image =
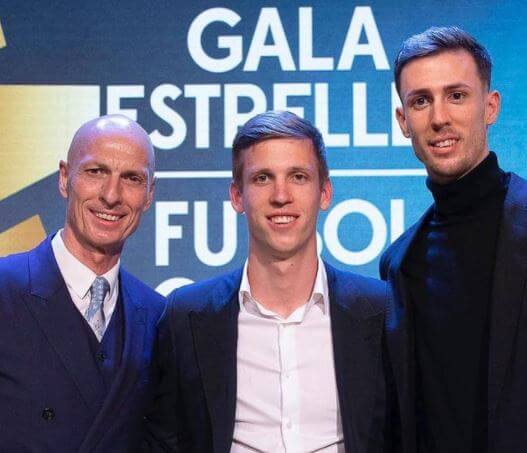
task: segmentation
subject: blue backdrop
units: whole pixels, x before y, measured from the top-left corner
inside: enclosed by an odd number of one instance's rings
[[[58,157],[65,156],[74,128],[93,115],[122,112],[139,121],[151,136],[156,148],[157,170],[156,201],[129,242],[122,260],[130,271],[164,293],[185,281],[202,279],[241,265],[247,252],[247,235],[243,217],[237,217],[227,203],[230,178],[230,144],[238,126],[255,113],[274,108],[292,110],[315,123],[325,135],[335,194],[331,208],[320,216],[318,229],[322,256],[335,266],[377,276],[378,259],[383,249],[419,217],[431,201],[424,184],[424,170],[394,122],[394,109],[398,102],[392,83],[392,62],[402,40],[433,25],[458,25],[476,36],[488,49],[494,61],[493,87],[502,93],[502,115],[491,131],[491,148],[497,152],[501,166],[527,177],[525,151],[527,49],[523,21],[527,12],[523,2],[383,1],[360,2],[340,1],[285,2],[207,1],[179,2],[166,0],[151,2],[4,1],[0,5],[0,179],[4,180],[0,197],[0,239],[4,234],[4,249],[12,252],[13,237],[30,236],[36,240],[62,226],[65,208],[56,188]],[[28,231],[20,229],[23,223],[37,216]]]

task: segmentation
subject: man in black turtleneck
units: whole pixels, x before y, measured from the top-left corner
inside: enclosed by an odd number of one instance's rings
[[[496,155],[488,150],[487,128],[497,120],[500,102],[499,93],[490,90],[491,60],[486,50],[464,31],[454,27],[434,27],[405,41],[395,61],[395,81],[403,105],[396,112],[403,134],[411,140],[416,156],[424,163],[428,174],[427,185],[435,201],[424,216],[387,250],[381,259],[381,276],[392,280],[396,296],[387,316],[388,344],[399,398],[402,447],[403,452],[448,453],[517,453],[527,451],[527,182],[516,175],[503,172],[499,167]]]

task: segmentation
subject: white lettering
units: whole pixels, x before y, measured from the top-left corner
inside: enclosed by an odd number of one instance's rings
[[[194,283],[193,281],[187,278],[181,277],[176,277],[166,280],[161,283],[156,287],[156,291],[160,294],[166,297],[174,290],[182,286]]]
[[[361,6],[355,8],[345,40],[337,67],[338,70],[351,70],[355,56],[360,55],[370,55],[373,59],[376,70],[388,70],[389,66],[387,58],[377,26],[370,6]],[[367,39],[367,43],[359,43],[363,28]]]
[[[392,244],[398,237],[402,235],[405,230],[404,215],[404,199],[394,199],[390,201],[390,240]]]
[[[208,244],[208,216],[207,211],[208,201],[196,201],[194,204],[194,245],[197,256],[202,263],[209,266],[221,266],[226,264],[231,261],[235,254],[237,243],[237,220],[236,213],[229,202],[223,201],[223,248],[217,252],[210,251]]]
[[[308,83],[278,83],[273,85],[273,108],[276,110],[287,110],[303,118],[304,116],[304,108],[300,107],[293,107],[288,104],[288,97],[293,96],[311,96],[311,85]]]
[[[324,83],[317,83],[315,86],[315,123],[323,136],[326,147],[348,147],[350,143],[350,136],[346,133],[329,133],[329,109],[328,88],[328,84]]]
[[[388,137],[386,133],[369,133],[367,130],[367,103],[366,84],[362,82],[353,83],[353,138],[354,146],[358,147],[361,146],[378,146],[383,147],[388,146]]]
[[[312,11],[312,7],[299,7],[299,35],[298,39],[299,43],[299,64],[300,70],[310,71],[313,70],[334,70],[334,61],[332,57],[313,57],[313,34]]]
[[[255,71],[258,69],[261,57],[278,57],[282,71],[295,71],[295,66],[294,61],[288,44],[287,39],[280,17],[276,8],[262,8],[257,23],[244,66],[244,71]],[[269,33],[272,36],[273,44],[265,44]]]
[[[169,266],[169,248],[171,239],[181,239],[183,236],[183,231],[181,225],[170,225],[169,220],[171,215],[188,215],[188,202],[184,201],[170,202],[160,201],[155,203],[155,226],[156,230],[155,239],[155,262],[156,266]]]
[[[205,84],[201,85],[185,85],[184,90],[185,97],[190,98],[195,98],[196,109],[195,116],[196,138],[196,148],[201,149],[210,147],[210,133],[209,129],[210,121],[210,99],[214,97],[219,97],[221,93],[221,88],[219,84]]]
[[[169,124],[173,132],[169,135],[164,135],[157,129],[150,134],[151,139],[154,146],[161,149],[173,149],[178,147],[186,139],[187,128],[184,119],[176,112],[166,105],[165,100],[168,98],[174,100],[178,98],[182,92],[177,86],[170,84],[161,84],[154,89],[151,96],[150,101],[153,112],[160,118]]]
[[[211,8],[202,12],[195,18],[190,26],[187,38],[187,46],[191,56],[198,66],[207,71],[217,73],[226,72],[233,69],[241,63],[242,59],[242,48],[243,44],[241,36],[219,36],[217,43],[218,49],[228,49],[228,55],[223,58],[213,58],[206,53],[202,46],[202,35],[206,27],[214,22],[222,22],[233,28],[242,18],[235,12],[228,8]]]
[[[122,114],[135,121],[137,121],[137,109],[127,109],[121,108],[121,99],[126,98],[144,98],[144,86],[140,85],[113,85],[107,87],[107,106],[106,110],[107,114]]]
[[[250,118],[259,113],[265,112],[267,103],[265,94],[257,85],[251,84],[226,84],[224,90],[225,103],[224,110],[224,128],[225,132],[224,141],[224,145],[227,149],[230,147],[239,127],[249,120]],[[253,107],[248,112],[242,113],[238,111],[238,104],[239,98],[247,97],[252,101]]]

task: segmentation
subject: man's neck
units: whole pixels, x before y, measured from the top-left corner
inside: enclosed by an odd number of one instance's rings
[[[248,261],[248,277],[252,296],[267,309],[272,311],[286,318],[298,308],[307,302],[312,293],[318,269],[318,258],[315,250],[305,256],[296,256],[285,259],[269,257],[263,257],[250,253]]]
[[[66,228],[62,232],[62,238],[67,249],[73,256],[97,275],[102,275],[109,271],[118,261],[120,257],[120,253],[109,254],[95,249],[88,249],[77,242]]]

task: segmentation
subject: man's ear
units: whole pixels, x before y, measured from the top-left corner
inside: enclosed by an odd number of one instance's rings
[[[143,207],[143,212],[146,212],[152,204],[154,197],[155,181],[156,183],[155,177],[152,177],[152,180],[149,184],[149,186],[147,196],[147,201],[144,208]]]
[[[333,191],[331,182],[329,178],[327,178],[323,184],[322,187],[321,191],[320,208],[322,210],[327,210],[330,205],[332,199]]]
[[[68,196],[68,185],[69,169],[68,165],[65,161],[61,160],[59,164],[59,175],[58,186],[60,194],[65,198],[69,197]]]
[[[244,210],[243,204],[242,193],[241,189],[235,181],[232,181],[229,188],[229,192],[231,204],[234,210],[239,214],[243,214]]]
[[[485,118],[486,125],[489,126],[495,123],[498,117],[500,111],[501,97],[498,91],[493,90],[486,95]]]
[[[403,107],[397,107],[396,110],[396,118],[403,134],[406,138],[410,138],[410,134],[407,126],[406,119]]]

